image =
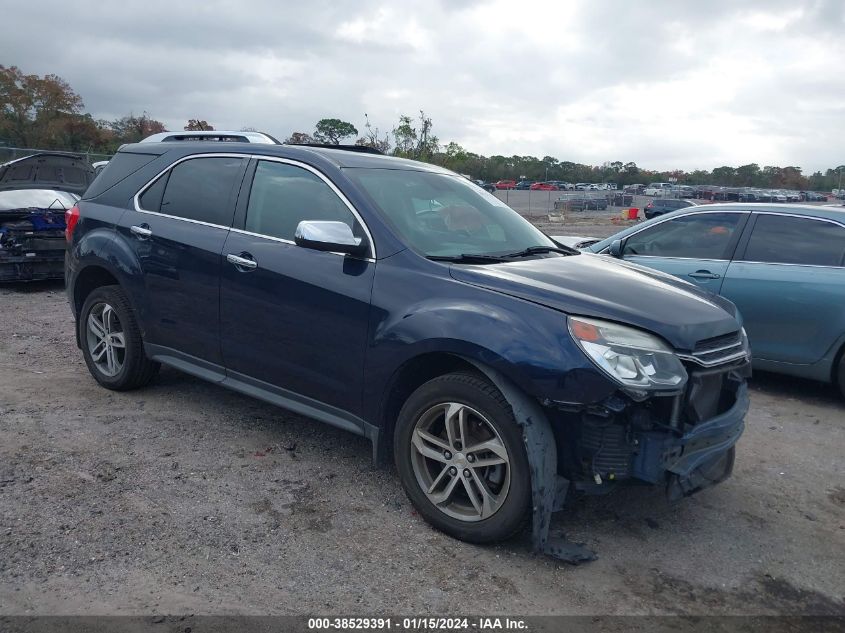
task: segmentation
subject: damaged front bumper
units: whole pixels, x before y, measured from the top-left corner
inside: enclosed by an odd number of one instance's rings
[[[616,396],[601,406],[582,412],[574,425],[578,431],[569,440],[577,445],[574,462],[560,472],[574,481],[576,488],[587,494],[604,494],[617,483],[629,480],[665,485],[670,499],[674,500],[694,493],[725,480],[731,475],[734,458],[734,447],[744,431],[744,419],[749,407],[748,389],[745,381],[748,371],[748,363],[726,369],[693,373],[684,392],[635,402]]]
[[[731,475],[734,461],[734,447],[744,430],[744,419],[749,407],[747,387],[744,382],[736,385],[735,402],[730,409],[704,422],[698,423],[680,437],[674,437],[661,432],[642,432],[637,438],[639,450],[634,459],[632,470],[634,477],[652,483],[666,481],[668,498],[675,500],[724,481]]]

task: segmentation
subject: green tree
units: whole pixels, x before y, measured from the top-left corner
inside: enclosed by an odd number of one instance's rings
[[[80,96],[59,76],[52,74],[42,76],[25,74],[16,66],[7,67],[0,65],[0,136],[7,138],[11,144],[25,147],[34,146],[53,148],[59,136],[56,132],[70,120],[80,116],[84,105]]]
[[[395,142],[394,155],[430,162],[437,153],[439,148],[439,140],[432,132],[433,124],[431,119],[421,109],[419,121],[419,128],[415,127],[413,119],[406,115],[401,115],[399,119],[399,125],[393,128],[392,132]]]
[[[310,135],[306,133],[302,132],[294,132],[283,142],[290,144],[306,144],[315,143],[315,139]]]
[[[118,144],[138,142],[150,135],[166,131],[164,124],[152,118],[147,112],[143,112],[139,117],[132,113],[114,121],[109,124],[110,128],[114,134],[114,139]]]
[[[327,118],[316,122],[314,137],[318,142],[337,145],[344,139],[358,134],[358,130],[350,123],[334,118]]]

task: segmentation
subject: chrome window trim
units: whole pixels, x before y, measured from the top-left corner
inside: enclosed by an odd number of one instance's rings
[[[292,246],[297,246],[294,241],[258,233],[235,228],[231,228],[230,231],[244,235],[273,241],[286,244]],[[372,257],[356,257],[357,260],[374,263],[377,261]],[[325,251],[331,254],[346,257],[348,254],[337,252]]]
[[[140,198],[159,178],[179,164],[188,160],[199,158],[234,158],[262,160],[287,164],[304,169],[315,175],[326,184],[345,205],[361,225],[369,241],[370,256],[362,259],[375,261],[377,258],[375,241],[365,221],[348,199],[327,176],[315,168],[303,162],[287,158],[245,153],[214,152],[193,154],[181,158],[171,163],[152,178],[133,196],[134,209],[138,212],[179,220],[216,228],[221,228],[285,243],[295,244],[293,241],[234,228],[192,219],[175,216],[159,212],[146,210],[140,207]],[[333,253],[342,256],[347,256],[342,253]]]
[[[241,229],[231,228],[230,230],[237,233],[250,236],[257,237],[290,245],[295,245],[294,241],[286,239],[259,233],[248,231]]]

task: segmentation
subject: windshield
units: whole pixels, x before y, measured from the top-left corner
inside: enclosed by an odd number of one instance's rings
[[[384,215],[411,247],[429,257],[458,257],[462,255],[504,255],[538,246],[554,248],[555,244],[539,230],[497,198],[461,176],[420,171],[361,168],[347,168],[345,173],[369,195]]]
[[[15,210],[31,208],[42,209],[48,209],[60,211],[71,208],[80,197],[64,191],[35,189],[21,189],[19,190],[0,191],[0,211]]]

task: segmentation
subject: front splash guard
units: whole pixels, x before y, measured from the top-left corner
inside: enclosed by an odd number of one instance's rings
[[[532,499],[532,546],[535,553],[542,553],[571,564],[579,564],[597,559],[597,554],[582,544],[570,542],[562,536],[550,537],[549,532],[552,513],[562,509],[571,484],[569,480],[557,474],[557,447],[549,421],[537,402],[523,393],[505,377],[495,370],[466,359],[487,376],[501,392],[512,408],[516,421],[522,429],[531,475]]]

